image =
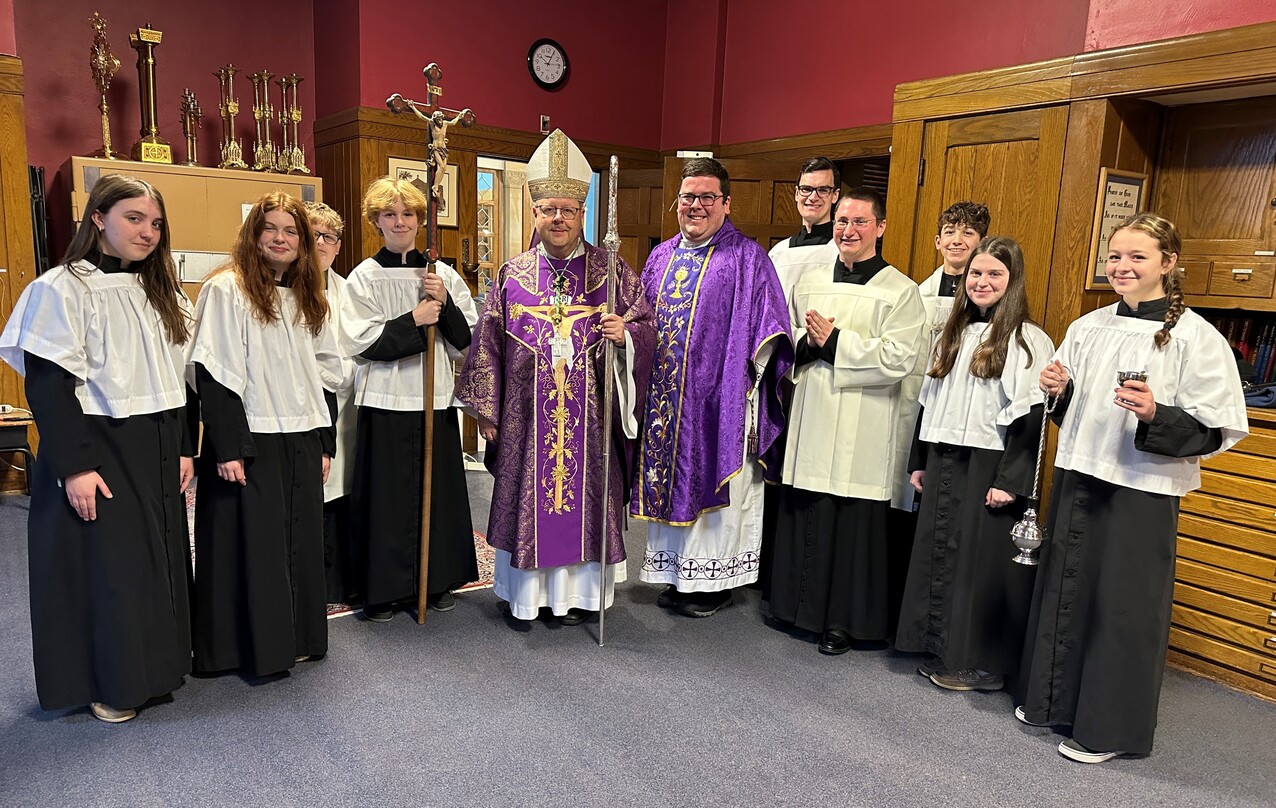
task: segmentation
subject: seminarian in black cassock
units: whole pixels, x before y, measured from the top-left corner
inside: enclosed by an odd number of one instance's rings
[[[161,197],[149,184],[121,175],[97,181],[65,263],[34,279],[20,297],[0,339],[0,357],[25,377],[25,391],[43,440],[32,470],[28,541],[32,638],[36,686],[43,710],[89,705],[97,718],[114,724],[135,717],[136,707],[179,688],[190,669],[189,550],[183,491],[190,478],[198,411],[184,377],[190,305],[178,286],[168,249],[168,231]],[[96,511],[80,513],[69,500],[74,480],[97,477],[111,494],[95,489],[86,495]],[[172,299],[167,314],[151,303],[152,297]]]
[[[790,297],[790,310],[796,343],[795,392],[788,429],[770,596],[770,612],[777,621],[822,634],[819,651],[832,654],[845,653],[855,640],[882,641],[888,634],[886,578],[886,517],[894,474],[894,425],[900,405],[900,381],[911,371],[921,344],[924,312],[916,285],[876,254],[876,240],[886,228],[879,195],[868,189],[852,189],[836,208],[834,234],[840,259],[822,273],[808,272],[796,282]]]
[[[283,672],[298,662],[327,654],[326,600],[323,549],[323,485],[329,459],[335,454],[335,391],[343,378],[342,365],[323,299],[322,277],[313,261],[313,235],[299,202],[284,193],[271,193],[254,205],[236,241],[231,265],[207,278],[198,299],[194,362],[204,422],[204,440],[198,466],[195,529],[194,665],[197,672],[210,673],[238,669],[257,676]],[[274,321],[265,321],[257,302],[245,292],[241,274],[273,272],[268,288],[253,285],[274,306]]]
[[[364,215],[382,231],[387,246],[352,270],[345,285],[340,322],[342,351],[355,357],[356,453],[351,508],[351,531],[355,587],[364,596],[364,615],[374,621],[391,619],[394,605],[415,597],[418,591],[424,416],[422,369],[427,325],[418,325],[413,313],[428,303],[436,306],[437,328],[434,375],[432,500],[427,591],[429,607],[445,612],[453,607],[452,590],[479,579],[457,412],[451,405],[454,387],[452,363],[470,343],[477,312],[464,279],[445,263],[435,263],[435,274],[422,278],[429,260],[413,246],[425,209],[425,196],[407,181],[383,178],[370,185],[364,201]],[[429,284],[437,298],[423,299],[424,283]]]

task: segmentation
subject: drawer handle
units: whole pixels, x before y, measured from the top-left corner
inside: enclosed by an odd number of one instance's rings
[[[1265,639],[1263,645],[1268,648],[1276,649],[1276,635]]]
[[[1267,623],[1270,625],[1276,626],[1276,610],[1270,613]]]
[[[1233,280],[1239,282],[1244,282],[1249,281],[1253,271],[1252,269],[1239,268],[1235,268],[1231,270],[1233,276]]]
[[[1258,667],[1258,672],[1262,675],[1276,679],[1276,666],[1265,663],[1260,663]]]

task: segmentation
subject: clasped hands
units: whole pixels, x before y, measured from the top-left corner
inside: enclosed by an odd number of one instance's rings
[[[808,310],[805,315],[805,324],[808,342],[817,348],[822,348],[827,340],[834,330],[834,318],[825,318],[818,311]]]

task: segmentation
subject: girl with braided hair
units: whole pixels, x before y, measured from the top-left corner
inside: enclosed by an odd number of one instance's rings
[[[1141,213],[1123,222],[1110,239],[1106,274],[1121,301],[1075,320],[1040,379],[1040,388],[1057,401],[1052,417],[1059,425],[1050,524],[1036,581],[1023,658],[1023,693],[1016,693],[1016,716],[1025,723],[1070,728],[1058,751],[1073,761],[1098,764],[1120,755],[1146,756],[1151,750],[1170,624],[1179,499],[1200,485],[1199,461],[1226,450],[1249,432],[1239,377],[1227,342],[1211,325],[1184,305],[1177,262],[1181,242],[1173,223],[1153,213]]]

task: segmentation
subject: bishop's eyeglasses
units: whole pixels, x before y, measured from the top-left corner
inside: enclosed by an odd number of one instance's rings
[[[542,217],[553,218],[558,214],[566,221],[571,221],[576,219],[583,208],[575,207],[551,206],[536,206],[536,209]]]

